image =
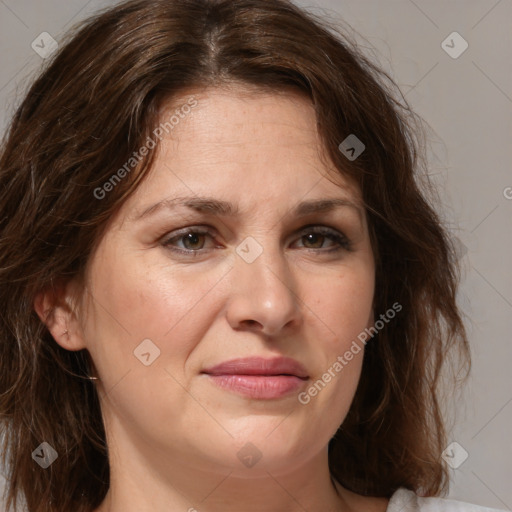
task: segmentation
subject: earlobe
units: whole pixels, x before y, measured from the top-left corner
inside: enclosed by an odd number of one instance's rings
[[[38,293],[34,300],[34,309],[41,320],[46,326],[54,339],[62,348],[72,351],[76,351],[85,348],[79,321],[77,314],[73,307],[73,303],[69,294],[71,286],[62,285],[56,288],[43,290]]]

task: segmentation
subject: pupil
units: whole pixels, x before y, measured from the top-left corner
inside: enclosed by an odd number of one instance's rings
[[[185,241],[186,239],[186,245],[191,245],[189,244],[195,245],[199,242],[198,241],[200,235],[192,233],[190,233],[186,236]]]
[[[315,233],[311,233],[307,235],[306,234],[307,242],[310,243],[315,244],[315,240],[317,244],[322,235],[320,235]]]

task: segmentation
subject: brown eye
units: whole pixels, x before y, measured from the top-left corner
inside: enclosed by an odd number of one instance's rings
[[[351,250],[351,244],[347,237],[340,232],[323,226],[319,226],[310,228],[302,232],[303,233],[300,238],[305,249],[323,249],[323,252],[339,251],[343,249],[347,250]],[[324,247],[324,242],[327,240],[331,241],[330,246]]]
[[[178,238],[183,240],[184,245],[186,249],[191,249],[191,250],[203,248],[204,244],[204,234],[192,232]]]
[[[196,229],[187,229],[168,238],[162,242],[163,246],[177,252],[192,254],[201,252],[205,247],[207,237],[212,238],[212,235],[207,231]]]
[[[308,247],[315,248],[321,248],[326,237],[323,235],[316,233],[311,233],[306,235],[305,234],[302,238],[304,241],[305,245],[308,244],[312,244]]]

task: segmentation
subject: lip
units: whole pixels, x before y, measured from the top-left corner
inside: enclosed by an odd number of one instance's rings
[[[295,391],[307,381],[309,377],[303,365],[294,359],[286,357],[280,357],[269,359],[258,357],[233,359],[206,369],[201,372],[207,375],[219,387],[256,399],[269,399],[283,397]]]

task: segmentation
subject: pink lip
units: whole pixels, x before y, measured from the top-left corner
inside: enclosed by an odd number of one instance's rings
[[[253,398],[264,399],[279,398],[297,390],[308,379],[308,375],[303,365],[291,358],[279,357],[272,359],[254,358],[243,358],[231,360],[203,370],[212,380],[218,386]]]

